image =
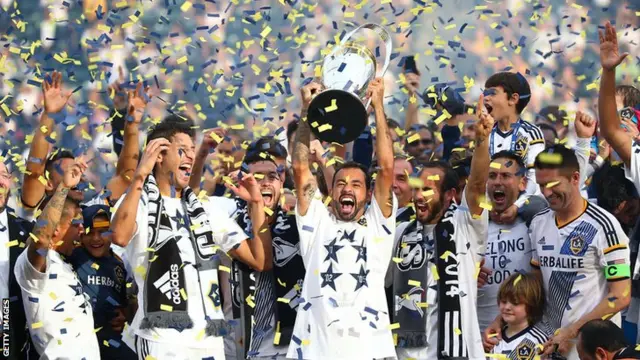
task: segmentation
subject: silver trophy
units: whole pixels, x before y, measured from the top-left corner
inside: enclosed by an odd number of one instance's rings
[[[385,61],[379,76],[383,76],[389,66],[392,48],[391,36],[385,28],[376,24],[368,23],[360,26],[348,33],[323,60],[322,77],[321,81],[324,90],[316,95],[310,103],[307,116],[312,131],[320,140],[344,144],[352,141],[359,137],[367,125],[368,116],[367,111],[370,100],[365,101],[367,88],[370,82],[377,76],[377,64],[376,59],[371,50],[364,45],[351,41],[351,37],[361,29],[371,29],[385,42]]]

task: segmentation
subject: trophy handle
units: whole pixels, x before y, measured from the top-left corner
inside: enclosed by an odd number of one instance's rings
[[[383,65],[381,76],[384,76],[390,64],[391,59],[392,45],[391,35],[386,28],[380,25],[373,23],[367,23],[359,26],[350,32],[341,40],[340,44],[344,44],[357,32],[362,29],[367,29],[375,31],[378,36],[384,41],[385,45],[385,61]]]

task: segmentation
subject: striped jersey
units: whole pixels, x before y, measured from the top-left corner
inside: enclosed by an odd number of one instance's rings
[[[510,337],[506,335],[507,327],[502,329],[502,340],[493,348],[492,353],[505,355],[506,359],[515,360],[532,360],[536,358],[538,345],[543,344],[551,337],[552,333],[551,329],[543,323],[540,323],[533,326],[530,326],[516,334]]]
[[[490,136],[491,147],[490,151],[492,155],[501,151],[512,151],[523,158],[526,165],[533,164],[538,153],[544,150],[545,145],[543,133],[539,127],[519,118],[518,122],[514,123],[508,132],[503,132],[499,127],[497,121]],[[517,130],[517,134],[513,134],[514,129]]]
[[[497,121],[490,135],[490,149],[489,150],[491,155],[495,154],[501,151],[512,151],[522,158],[525,165],[529,166],[533,165],[538,154],[544,150],[545,146],[544,137],[542,132],[538,126],[523,120],[519,119],[516,123],[512,124],[512,128],[506,133],[500,130]],[[538,193],[538,186],[535,180],[535,173],[533,169],[527,170],[527,185],[526,194],[533,194]]]
[[[629,256],[628,239],[615,217],[596,205],[585,201],[585,208],[577,218],[562,226],[558,226],[554,211],[548,208],[535,215],[530,226],[530,236],[532,247],[532,265],[542,271],[546,299],[545,318],[552,327],[556,329],[570,325],[595,308],[608,294],[607,281],[617,281],[629,278],[624,277],[605,279],[605,269],[607,265],[629,264]],[[620,325],[620,316],[610,319]]]

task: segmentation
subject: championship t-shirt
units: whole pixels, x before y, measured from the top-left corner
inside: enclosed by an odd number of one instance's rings
[[[421,246],[424,240],[431,244],[435,238],[436,224],[419,225],[414,233],[405,231],[411,223],[403,223],[398,226],[394,243],[394,261],[390,263],[386,280],[388,287],[393,279],[392,271],[407,271],[411,269],[423,269],[428,273],[425,287],[420,287],[405,297],[394,296],[393,312],[412,311],[416,317],[426,316],[426,331],[427,346],[410,348],[397,346],[397,359],[415,359],[420,360],[437,359],[438,349],[438,276],[434,272],[436,261],[434,247]],[[477,317],[475,304],[477,284],[475,271],[477,262],[485,251],[485,241],[487,237],[488,213],[484,210],[481,216],[475,217],[470,213],[466,199],[466,193],[463,193],[460,207],[453,204],[449,210],[454,212],[451,218],[454,229],[453,238],[457,251],[459,291],[467,296],[460,296],[461,314],[451,321],[454,327],[462,331],[458,336],[463,336],[467,346],[460,354],[450,353],[453,357],[459,356],[476,359],[483,354],[479,330],[475,321]],[[454,337],[453,351],[460,351]],[[426,303],[426,309],[421,309],[419,303]],[[428,239],[423,239],[423,234],[427,234]]]
[[[384,288],[384,279],[392,254],[397,202],[394,194],[392,214],[387,219],[383,214],[374,195],[363,217],[356,221],[346,222],[337,219],[322,202],[322,195],[318,190],[309,205],[307,213],[303,216],[296,209],[296,218],[300,240],[300,250],[306,269],[306,274],[292,339],[286,358],[319,360],[393,358],[395,354]]]
[[[26,249],[17,259],[14,270],[17,281],[21,288],[27,323],[34,346],[42,359],[100,359],[100,354],[97,340],[94,330],[94,324],[91,306],[84,294],[82,285],[79,280],[71,265],[63,260],[60,254],[52,250],[47,251],[46,260],[46,268],[44,272],[37,271],[29,261]]]
[[[478,289],[478,298],[477,302],[479,323],[481,332],[492,323],[499,314],[498,303],[497,299],[500,286],[508,277],[515,273],[528,273],[531,269],[531,246],[526,222],[518,216],[513,224],[499,224],[489,221],[487,245],[484,266],[492,271],[488,277],[487,282],[483,287]]]
[[[628,239],[615,217],[598,206],[585,201],[586,205],[583,213],[574,220],[562,226],[557,225],[554,211],[550,209],[543,210],[534,217],[530,226],[530,238],[532,249],[532,266],[541,269],[546,296],[545,319],[554,330],[571,325],[596,307],[608,294],[607,282],[619,280],[626,277],[612,277],[608,280],[605,276],[607,266],[624,264],[629,266],[629,256]],[[616,314],[611,320],[620,326],[620,314]],[[568,359],[577,359],[575,345]]]
[[[186,293],[188,300],[188,314],[193,322],[193,327],[180,331],[170,328],[163,328],[141,329],[140,324],[144,316],[146,286],[156,286],[145,282],[146,272],[153,255],[148,248],[148,234],[147,209],[141,200],[138,205],[136,223],[137,229],[126,248],[126,254],[134,270],[135,280],[138,286],[137,294],[139,307],[130,328],[135,335],[154,342],[175,344],[182,347],[219,349],[223,353],[223,341],[221,337],[205,336],[206,321],[203,301],[212,301],[210,294],[203,294],[198,281],[198,272],[195,267],[196,261],[194,249],[190,237],[189,222],[184,218],[188,215],[180,198],[163,197],[164,208],[171,221],[172,230],[178,239],[177,243],[181,257],[185,263],[183,268],[186,280]],[[218,208],[215,202],[206,200],[201,202],[209,220],[215,241],[222,251],[228,252],[245,240],[247,236],[227,214]],[[216,307],[214,319],[224,319],[221,307]],[[218,284],[217,276],[215,276],[213,285]],[[120,206],[124,197],[116,205],[116,209]],[[214,295],[220,297],[219,293]]]

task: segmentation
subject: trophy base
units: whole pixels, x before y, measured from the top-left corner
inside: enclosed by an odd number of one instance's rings
[[[309,106],[307,117],[313,133],[318,139],[328,142],[333,142],[344,144],[357,139],[366,127],[368,118],[366,108],[360,99],[352,93],[341,90],[330,89],[319,93],[311,102]]]

